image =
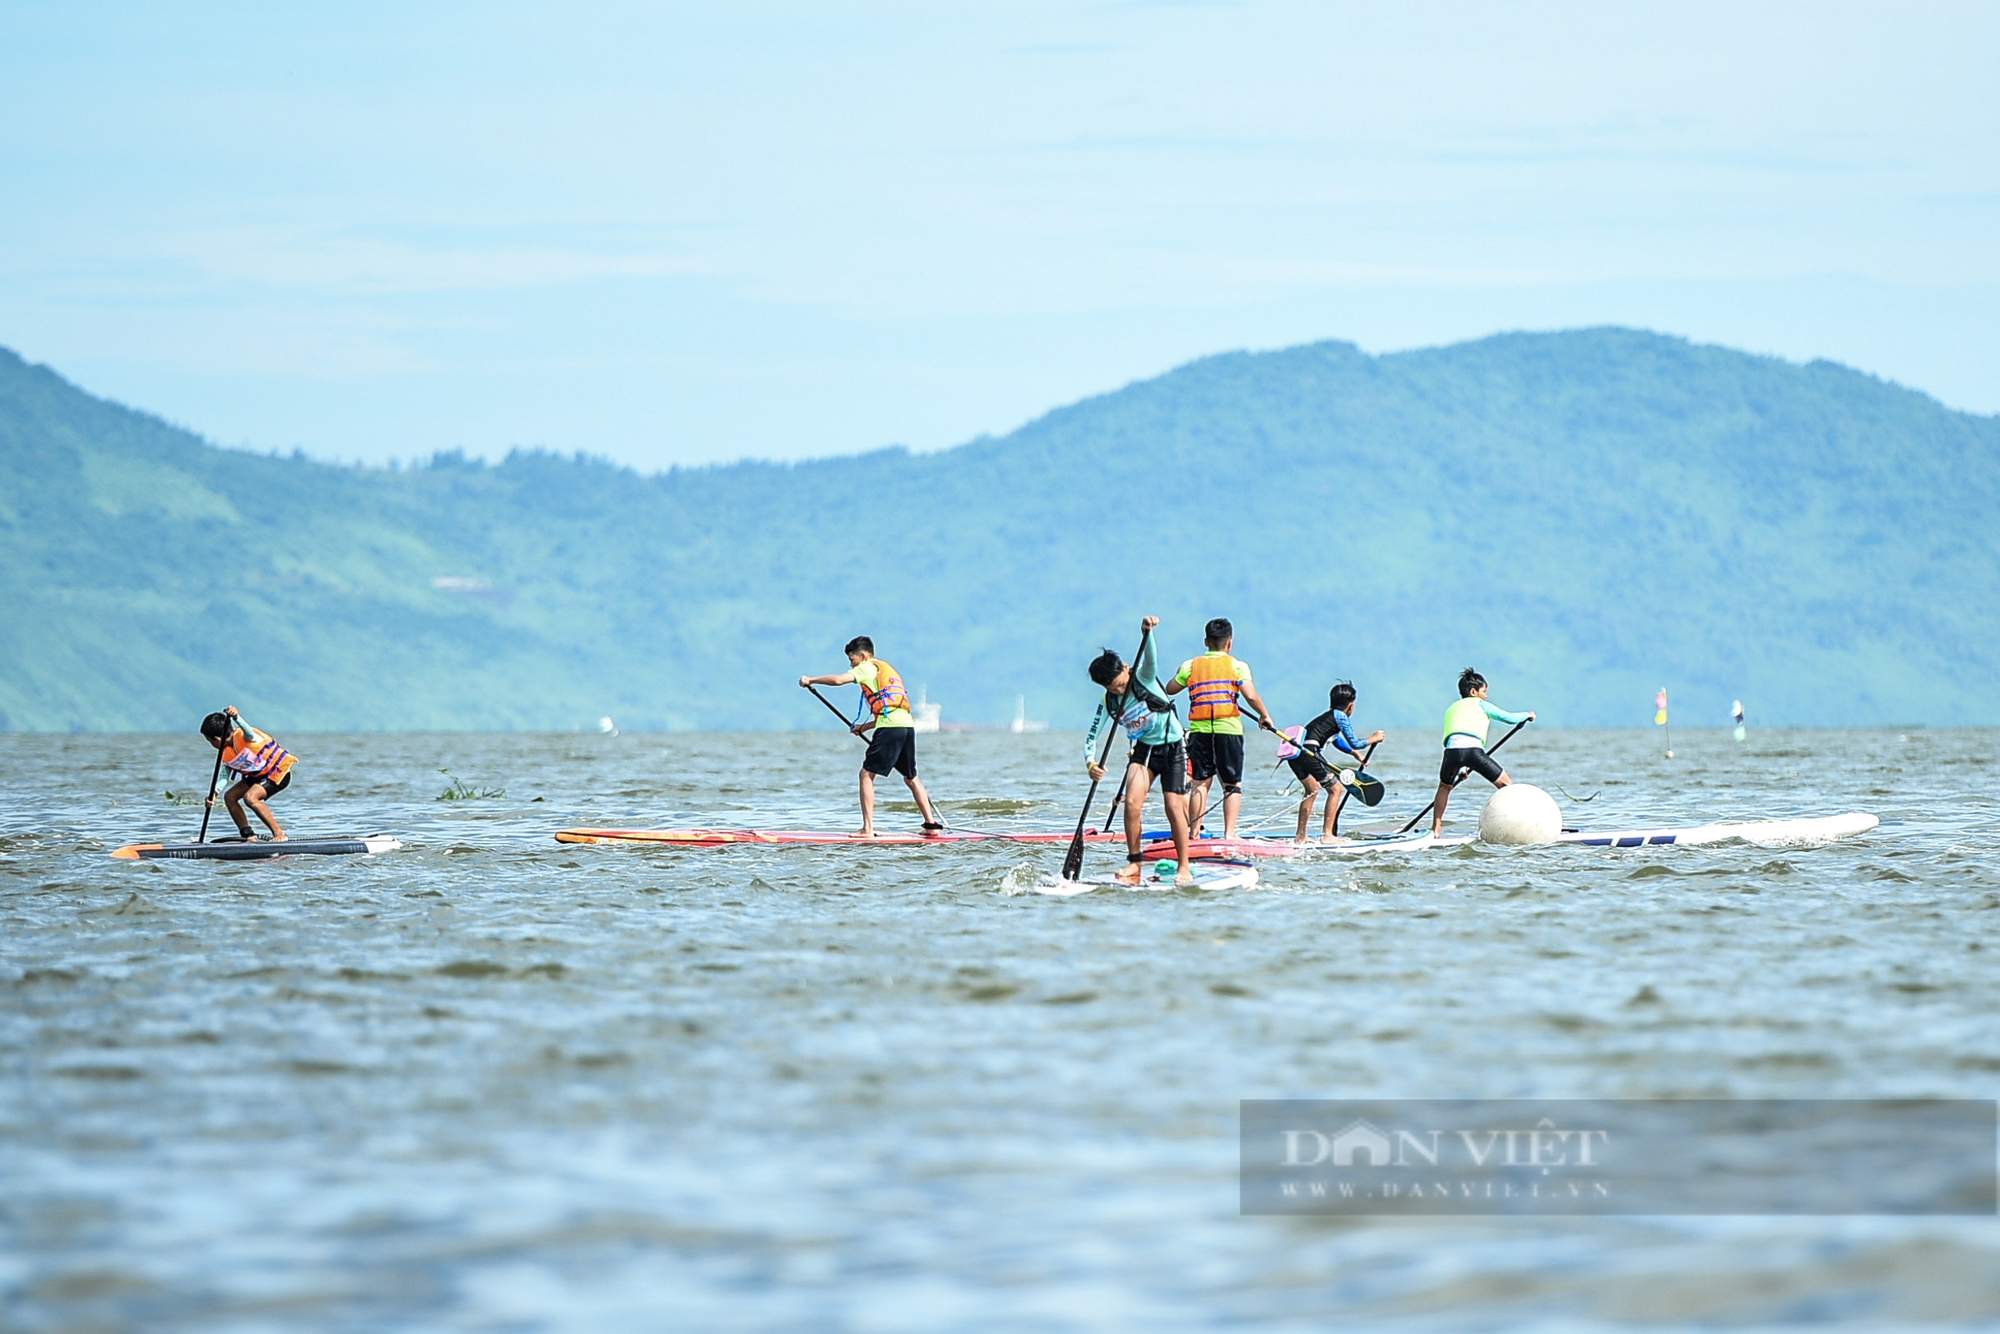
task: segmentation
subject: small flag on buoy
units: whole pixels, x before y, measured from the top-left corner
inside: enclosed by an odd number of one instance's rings
[[[1655,724],[1666,729],[1666,744],[1665,757],[1669,759],[1675,758],[1671,743],[1671,732],[1668,715],[1668,694],[1664,685],[1656,695],[1655,701],[1656,709]]]
[[[1741,700],[1733,701],[1732,716],[1735,724],[1733,736],[1736,741],[1743,742],[1746,738],[1745,713]]]

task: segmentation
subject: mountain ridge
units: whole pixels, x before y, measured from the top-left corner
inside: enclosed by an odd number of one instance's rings
[[[493,465],[442,452],[421,466],[381,470],[221,448],[156,417],[90,397],[49,369],[0,354],[0,609],[18,632],[0,644],[0,728],[177,728],[226,697],[282,728],[590,726],[818,726],[817,705],[789,685],[801,671],[835,669],[846,637],[863,632],[954,717],[1003,721],[1026,694],[1033,715],[1062,725],[1089,707],[1081,663],[1100,642],[1124,643],[1142,611],[1162,614],[1171,657],[1191,656],[1208,615],[1231,615],[1243,655],[1287,719],[1310,716],[1333,678],[1353,677],[1370,722],[1428,725],[1468,661],[1493,678],[1496,698],[1578,726],[1642,722],[1661,683],[1675,690],[1677,719],[1720,721],[1736,696],[1762,721],[2000,722],[1989,688],[2000,659],[2000,547],[1985,521],[2000,502],[2000,419],[1957,413],[1921,393],[1825,360],[1801,365],[1638,331],[1602,328],[1492,338],[1377,357],[1336,339],[1266,352],[1226,352],[1055,409],[1009,433],[923,454],[896,448],[794,463],[755,461],[644,473],[597,458],[517,450]]]

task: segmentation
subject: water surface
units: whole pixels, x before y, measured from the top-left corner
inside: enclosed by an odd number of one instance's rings
[[[1245,1097],[1994,1096],[2000,1080],[1994,732],[1680,734],[1670,763],[1652,733],[1526,732],[1504,754],[1516,776],[1596,800],[1564,803],[1570,823],[1611,826],[1874,810],[1889,823],[1872,836],[1822,849],[1492,849],[1270,864],[1257,891],[1047,897],[1020,891],[1060,862],[1060,847],[628,849],[555,845],[563,824],[848,826],[859,746],[837,735],[294,736],[299,778],[277,802],[295,837],[393,831],[411,846],[397,855],[252,864],[114,863],[104,853],[137,837],[191,837],[200,813],[162,798],[205,786],[210,755],[197,737],[0,737],[1,1312],[21,1329],[1208,1328],[1446,1327],[2000,1321],[2000,1231],[1991,1219],[1299,1221],[1237,1215],[1236,1102]],[[923,772],[959,825],[992,828],[1073,822],[1082,786],[1073,734],[925,736]],[[1388,817],[1422,805],[1435,767],[1435,738],[1410,732],[1382,749]],[[1283,808],[1266,738],[1253,741],[1252,813]],[[442,768],[505,797],[444,804]],[[1453,814],[1469,830],[1484,794],[1475,780]],[[884,825],[913,824],[907,802],[888,802]]]

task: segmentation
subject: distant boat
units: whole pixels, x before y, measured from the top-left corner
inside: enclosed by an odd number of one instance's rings
[[[1009,730],[1014,733],[1040,732],[1047,730],[1046,722],[1029,721],[1026,716],[1025,705],[1025,695],[1017,697],[1017,717],[1010,725]]]
[[[940,731],[941,719],[941,705],[927,700],[927,687],[920,686],[919,698],[912,711],[914,722],[914,730],[919,733],[934,733]]]

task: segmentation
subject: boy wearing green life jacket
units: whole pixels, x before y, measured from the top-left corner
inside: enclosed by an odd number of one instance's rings
[[[256,841],[245,808],[246,804],[270,830],[272,841],[288,841],[267,802],[288,788],[297,759],[271,737],[246,723],[233,705],[223,711],[206,715],[200,727],[201,734],[221,753],[221,767],[228,768],[237,779],[222,797],[242,842]],[[206,802],[211,808],[215,800],[211,795]]]
[[[1255,709],[1260,727],[1267,731],[1277,730],[1252,682],[1249,665],[1233,656],[1233,627],[1227,618],[1215,618],[1205,624],[1205,654],[1184,663],[1165,689],[1170,696],[1186,689],[1189,695],[1188,749],[1193,786],[1189,799],[1188,821],[1191,829],[1199,829],[1206,810],[1210,784],[1219,777],[1223,787],[1224,839],[1234,839],[1241,805],[1244,764],[1244,733],[1239,696]]]
[[[800,677],[800,687],[858,685],[872,716],[852,726],[856,736],[874,730],[860,771],[859,788],[862,825],[857,837],[874,838],[875,779],[894,770],[905,780],[921,814],[925,834],[941,833],[945,828],[917,775],[914,719],[904,681],[892,665],[874,657],[872,638],[858,635],[844,647],[851,666],[849,671],[834,675]]]
[[[1432,835],[1440,834],[1450,794],[1463,772],[1477,772],[1497,788],[1511,785],[1511,778],[1485,750],[1490,720],[1512,725],[1536,719],[1535,712],[1514,713],[1497,708],[1487,701],[1487,682],[1472,668],[1462,671],[1458,684],[1460,699],[1448,708],[1444,719],[1443,754],[1433,815]]]

